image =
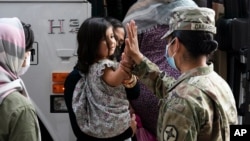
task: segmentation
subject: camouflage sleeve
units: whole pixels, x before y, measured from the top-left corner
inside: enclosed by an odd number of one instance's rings
[[[196,115],[193,115],[193,110],[189,104],[183,99],[177,98],[171,98],[168,102],[164,102],[162,107],[159,112],[160,116],[159,115],[158,128],[158,140],[163,141],[173,141],[171,140],[180,141],[193,141],[197,140],[197,129],[196,124],[197,124],[195,119],[197,119]]]
[[[147,58],[144,55],[143,61],[138,65],[136,65],[132,72],[134,74],[138,76],[139,77],[139,81],[146,85],[158,98],[160,98],[164,97],[167,93],[168,88],[176,81],[175,78],[172,77],[168,75],[164,72],[160,70],[158,66],[152,62]]]

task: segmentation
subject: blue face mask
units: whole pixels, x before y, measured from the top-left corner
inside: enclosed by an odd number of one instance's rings
[[[174,57],[175,53],[171,58],[168,54],[168,50],[169,46],[173,43],[175,39],[174,38],[171,42],[166,45],[166,49],[165,56],[166,60],[171,67],[177,70],[178,70],[175,64]]]

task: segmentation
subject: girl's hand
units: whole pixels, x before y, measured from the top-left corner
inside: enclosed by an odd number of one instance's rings
[[[130,58],[124,53],[122,53],[120,64],[120,66],[123,70],[129,74],[130,74],[129,78],[127,79],[130,79],[132,74],[131,75],[131,71],[132,69],[134,64],[135,64],[133,60]]]
[[[132,69],[134,64],[136,63],[128,56],[128,55],[123,52],[121,57],[121,61],[123,62],[125,67]]]
[[[128,38],[125,39],[125,49],[124,51],[127,56],[132,58],[132,60],[134,60],[136,64],[138,64],[142,61],[143,57],[143,56],[139,49],[138,39],[137,32],[137,27],[134,20],[132,20],[128,23],[127,23],[126,27],[128,35]]]

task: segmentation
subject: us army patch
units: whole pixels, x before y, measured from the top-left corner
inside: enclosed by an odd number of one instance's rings
[[[163,137],[164,141],[176,141],[178,133],[175,127],[170,125],[166,126],[166,127],[164,131]]]

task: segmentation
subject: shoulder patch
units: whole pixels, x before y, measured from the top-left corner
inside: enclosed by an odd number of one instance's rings
[[[170,125],[166,126],[166,127],[164,131],[163,137],[164,141],[176,141],[178,134],[178,133],[175,127]]]

